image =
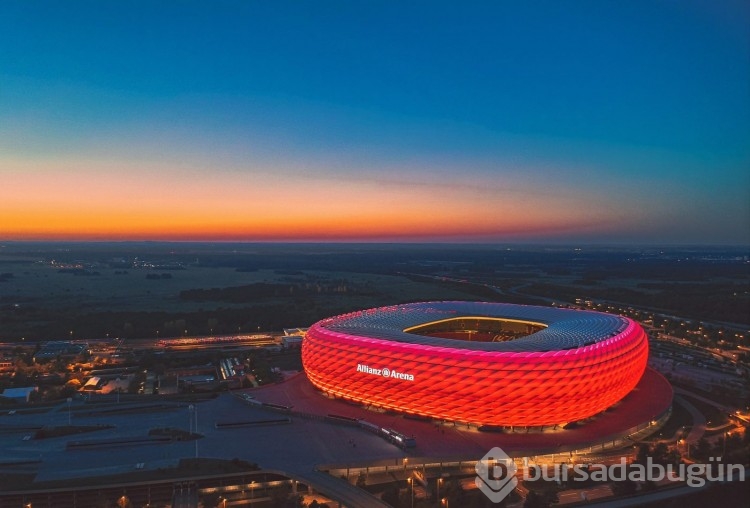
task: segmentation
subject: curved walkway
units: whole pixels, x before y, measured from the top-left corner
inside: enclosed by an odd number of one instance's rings
[[[683,395],[700,401],[713,406],[724,411],[729,412],[733,412],[734,408],[730,407],[711,399],[707,398],[685,389],[679,387],[673,386],[673,389],[676,394]]]
[[[693,420],[693,425],[686,439],[689,444],[696,444],[704,434],[706,430],[706,420],[704,415],[693,405],[682,396],[679,395],[675,397],[675,401],[688,410]]]
[[[357,487],[342,479],[332,476],[327,473],[313,470],[298,471],[288,468],[282,473],[292,478],[299,480],[310,486],[317,491],[323,493],[328,497],[343,504],[344,506],[348,506],[360,508],[389,508],[390,505],[375,497],[368,492]]]

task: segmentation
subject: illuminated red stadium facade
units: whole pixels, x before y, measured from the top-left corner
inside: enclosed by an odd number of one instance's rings
[[[608,408],[626,396],[638,383],[646,367],[648,352],[648,338],[638,323],[623,317],[587,311],[481,302],[428,302],[372,309],[330,318],[314,324],[308,331],[302,346],[302,359],[306,375],[316,387],[329,395],[383,408],[437,419],[496,426],[540,426],[572,422],[592,416]]]

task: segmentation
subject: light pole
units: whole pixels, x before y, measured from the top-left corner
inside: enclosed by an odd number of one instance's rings
[[[196,436],[194,440],[195,446],[195,458],[198,458],[199,454],[198,453],[198,436],[197,438],[198,432],[198,415],[197,406],[195,406],[195,411],[194,415],[195,415],[194,421],[195,427],[195,432]]]
[[[251,499],[254,499],[254,487],[256,482],[254,480],[250,482],[251,494]]]
[[[443,479],[442,478],[438,478],[437,481],[437,489],[436,496],[439,500],[440,496],[440,486],[442,482]]]
[[[409,476],[408,480],[407,480],[411,487],[411,508],[414,508],[414,489],[413,478]]]
[[[67,398],[68,414],[68,426],[72,425],[71,424],[71,408],[72,398],[70,397]]]
[[[449,502],[447,496],[446,498],[444,498],[440,501],[446,506],[444,507],[449,508]]]
[[[188,406],[189,412],[189,431],[192,438],[194,438],[195,453],[195,457],[198,458],[198,444],[197,435],[198,431],[197,416],[197,406],[191,404]],[[193,431],[193,417],[194,421],[195,431]]]
[[[685,445],[685,457],[688,458],[689,458],[689,449],[690,445],[685,438],[683,438],[679,440],[678,443]]]

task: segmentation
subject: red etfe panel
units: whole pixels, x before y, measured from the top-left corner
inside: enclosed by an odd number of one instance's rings
[[[572,422],[597,414],[620,400],[636,386],[646,368],[648,353],[648,339],[642,328],[631,319],[627,327],[617,335],[588,346],[560,351],[536,352],[484,351],[461,349],[461,342],[456,340],[456,347],[439,347],[378,339],[332,331],[317,323],[308,330],[302,345],[303,366],[311,382],[324,392],[364,404],[434,418],[482,425],[539,426]]]

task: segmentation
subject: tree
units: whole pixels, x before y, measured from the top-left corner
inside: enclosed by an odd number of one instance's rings
[[[545,495],[532,490],[533,491],[529,491],[523,506],[526,508],[549,508],[550,504],[547,500]]]
[[[633,481],[629,479],[624,479],[626,480],[612,482],[611,486],[614,496],[623,496],[630,495],[635,493],[637,489],[637,484]]]
[[[682,458],[680,452],[676,448],[672,448],[667,454],[665,458],[667,464],[671,464],[676,465],[680,464]]]
[[[382,493],[381,499],[386,503],[395,508],[399,508],[401,505],[399,497],[399,489],[394,485]]]
[[[123,495],[117,500],[117,506],[120,508],[132,508],[132,504],[130,500],[127,496]]]
[[[652,452],[652,455],[654,463],[665,464],[668,462],[668,447],[665,443],[661,442],[656,444]]]
[[[67,362],[61,359],[62,358],[58,358],[50,364],[49,369],[52,372],[63,373],[67,372]]]
[[[299,495],[293,495],[292,490],[290,485],[285,483],[281,486],[273,490],[271,504],[277,508],[302,508],[303,504],[303,497]]]
[[[709,442],[702,436],[691,453],[694,458],[701,460],[707,460],[710,455],[711,451],[711,446]]]
[[[362,488],[364,488],[366,484],[366,476],[364,472],[365,471],[360,471],[360,472],[357,478],[356,483],[357,487]]]
[[[643,491],[646,492],[656,490],[657,486],[655,482],[650,480],[646,480],[643,484]]]
[[[644,443],[640,445],[636,456],[635,463],[641,464],[645,465],[650,454],[650,450],[649,445]]]
[[[316,500],[312,500],[307,506],[307,508],[330,508],[328,504],[326,503],[321,503]]]
[[[589,465],[583,465],[578,468],[573,469],[569,479],[568,483],[570,487],[575,487],[579,488],[587,486],[591,484],[590,474],[590,470]]]

